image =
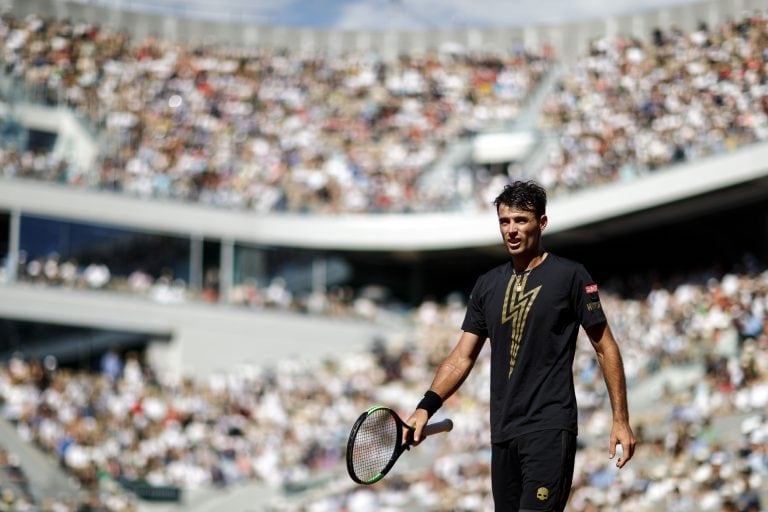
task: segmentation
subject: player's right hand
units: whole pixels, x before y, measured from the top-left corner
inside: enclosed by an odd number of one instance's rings
[[[414,429],[410,432],[404,429],[403,434],[403,443],[409,444],[413,446],[419,445],[422,440],[422,432],[429,419],[427,411],[423,409],[416,409],[406,421],[406,423]],[[410,440],[409,438],[409,434],[413,434]]]

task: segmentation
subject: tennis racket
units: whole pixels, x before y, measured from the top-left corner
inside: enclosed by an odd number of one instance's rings
[[[358,418],[353,426],[348,439],[346,457],[348,473],[354,482],[361,484],[372,484],[382,479],[391,469],[401,454],[412,445],[413,428],[405,423],[393,409],[382,406],[374,406],[366,411]],[[450,431],[453,427],[453,423],[449,418],[426,426],[423,432],[424,437],[437,433]],[[409,429],[405,442],[403,442],[403,429]]]

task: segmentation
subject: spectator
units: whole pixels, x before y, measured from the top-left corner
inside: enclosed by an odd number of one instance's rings
[[[100,362],[100,369],[103,375],[105,375],[110,382],[117,382],[122,375],[123,363],[121,358],[116,348],[113,347],[102,355]]]
[[[87,286],[92,289],[99,289],[105,287],[109,282],[111,278],[111,273],[107,265],[102,263],[94,263],[87,265],[83,272],[83,278]]]

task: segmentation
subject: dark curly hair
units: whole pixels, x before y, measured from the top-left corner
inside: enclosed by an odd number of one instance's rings
[[[546,213],[547,194],[545,189],[533,180],[527,181],[516,181],[506,185],[502,191],[496,198],[493,203],[498,211],[500,205],[505,205],[512,208],[533,212],[536,217],[539,218]]]

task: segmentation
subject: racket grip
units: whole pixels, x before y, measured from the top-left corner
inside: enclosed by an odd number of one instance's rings
[[[453,423],[451,419],[444,419],[434,423],[429,424],[424,427],[423,434],[425,437],[434,434],[447,432],[451,431],[453,427]]]

